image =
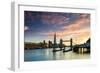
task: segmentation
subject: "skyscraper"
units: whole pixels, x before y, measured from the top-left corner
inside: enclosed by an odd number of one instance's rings
[[[54,35],[54,45],[58,44],[56,42],[56,32]]]

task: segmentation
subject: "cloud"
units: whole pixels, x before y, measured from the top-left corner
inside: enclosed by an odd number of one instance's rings
[[[56,31],[56,33],[59,35],[57,36],[64,35],[65,35],[77,33],[83,29],[90,28],[90,19],[85,17],[87,17],[87,14],[80,15],[80,17],[82,18],[78,19],[72,23],[68,25],[61,27],[63,29],[61,30]],[[47,35],[47,33],[50,37],[51,36],[55,33],[53,31],[49,31],[49,32],[43,34]]]
[[[24,26],[24,31],[30,30],[29,29],[29,27],[28,26]]]
[[[67,39],[71,38],[75,39],[74,42],[79,43],[84,43],[85,41],[83,40],[88,40],[86,39],[90,37],[90,15],[86,14],[81,14],[79,19],[78,19],[72,23],[68,25],[61,27],[63,29],[61,30],[56,31],[57,37],[59,40],[60,38]],[[47,38],[52,38],[52,40],[55,32],[51,31],[43,33],[42,34],[44,35],[49,37]]]
[[[34,21],[34,17],[35,18],[31,11],[26,11],[24,12],[25,16],[25,21],[28,21],[26,20],[30,21]]]
[[[55,31],[57,35],[57,39],[59,40],[61,38],[66,40],[67,39],[72,38],[76,40],[73,40],[77,43],[83,42],[87,37],[90,37],[90,14],[84,13],[68,13],[62,14],[64,13],[57,13],[41,12],[35,13],[34,11],[32,15],[32,12],[28,12],[26,15],[28,16],[26,18],[27,22],[24,28],[24,31],[28,31],[30,26],[30,30],[32,33],[29,33],[31,36],[32,34],[33,33],[34,35],[30,37],[38,37],[35,39],[39,39],[41,37],[45,39],[45,38],[49,40],[49,39],[52,40],[53,40],[54,36],[53,38]],[[32,19],[32,23],[28,23],[31,21]],[[33,31],[34,28],[35,31]],[[43,26],[40,25],[42,24]],[[32,25],[29,25],[30,24]],[[31,29],[32,28],[32,31]]]
[[[90,27],[90,16],[87,14],[81,14],[79,19],[78,19],[72,23],[68,26],[66,26],[62,27],[63,30],[68,31],[74,32],[75,31],[89,27]]]
[[[42,21],[44,24],[48,24],[53,25],[51,24],[56,25],[62,25],[69,22],[69,18],[62,15],[55,13],[57,14],[46,14],[42,15]]]

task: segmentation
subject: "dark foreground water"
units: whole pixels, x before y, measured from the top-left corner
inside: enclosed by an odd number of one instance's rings
[[[54,60],[62,60],[75,59],[86,59],[90,58],[90,54],[78,54],[71,51],[67,52],[62,53],[64,52],[62,51],[52,52],[52,49],[35,49],[33,50],[25,50],[24,53],[24,60],[25,62],[32,61],[41,61]]]

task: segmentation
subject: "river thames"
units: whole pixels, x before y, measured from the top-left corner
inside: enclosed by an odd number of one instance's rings
[[[86,53],[84,54],[80,53],[76,53],[72,51],[66,52],[61,51],[53,52],[51,51],[54,49],[49,49],[51,48],[47,49],[40,49],[26,50],[24,52],[24,60],[25,62],[36,61],[43,61],[56,60],[68,60],[81,59],[89,59],[90,57],[90,53]]]

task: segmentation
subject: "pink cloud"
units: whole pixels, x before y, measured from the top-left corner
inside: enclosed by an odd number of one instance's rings
[[[90,19],[88,15],[89,14],[84,14],[80,16],[81,18],[75,21],[71,24],[68,26],[64,26],[63,29],[69,31],[76,31],[81,29],[85,27],[89,27],[90,25]]]

